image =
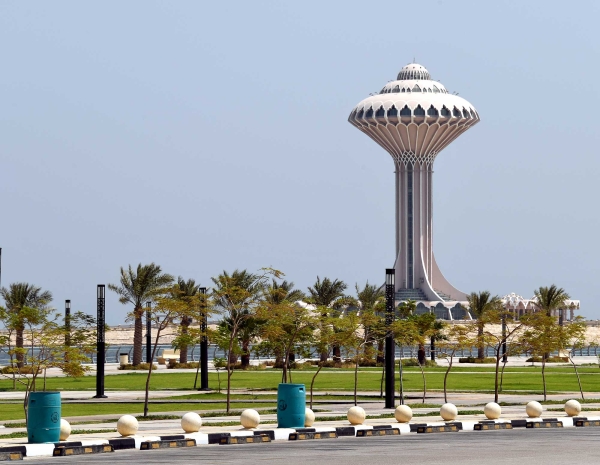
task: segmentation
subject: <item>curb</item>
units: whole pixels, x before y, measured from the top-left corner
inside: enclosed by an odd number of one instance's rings
[[[151,450],[169,448],[192,447],[196,447],[196,441],[193,439],[175,438],[177,439],[170,439],[155,441],[145,441],[141,443],[140,450]]]
[[[562,417],[560,418],[531,418],[515,420],[483,420],[479,422],[466,421],[421,423],[397,423],[385,425],[351,425],[335,427],[283,428],[242,430],[214,433],[189,433],[158,436],[120,437],[108,439],[69,441],[58,443],[34,444],[17,444],[0,448],[0,460],[21,460],[25,457],[45,457],[75,455],[83,453],[92,453],[114,451],[132,449],[149,450],[158,448],[189,447],[214,444],[243,444],[279,441],[322,439],[332,439],[340,437],[368,437],[394,435],[405,435],[411,433],[434,433],[468,431],[483,431],[522,428],[532,429],[570,427],[600,427],[600,417]]]
[[[106,444],[97,444],[99,445],[77,446],[64,446],[56,447],[53,452],[53,456],[62,456],[81,455],[88,454],[103,453],[114,452],[113,446]]]

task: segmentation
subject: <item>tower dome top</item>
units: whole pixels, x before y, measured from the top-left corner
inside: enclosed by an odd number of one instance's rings
[[[410,63],[402,68],[397,77],[397,80],[430,80],[431,78],[429,73],[427,69],[423,66],[419,64],[414,63]]]

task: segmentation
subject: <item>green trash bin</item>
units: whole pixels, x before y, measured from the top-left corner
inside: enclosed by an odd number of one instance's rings
[[[277,408],[277,413],[278,427],[283,428],[303,428],[305,425],[306,393],[304,384],[285,384],[283,383],[278,385]]]
[[[61,401],[60,392],[31,392],[28,401],[28,415],[27,430],[29,443],[57,443],[60,439]]]

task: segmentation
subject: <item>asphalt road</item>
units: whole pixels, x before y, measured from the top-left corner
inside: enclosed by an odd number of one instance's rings
[[[465,465],[509,464],[526,465],[575,463],[580,464],[600,464],[600,428],[589,427],[564,429],[495,431],[427,434],[381,437],[349,438],[282,442],[266,444],[236,445],[217,445],[192,448],[166,449],[145,451],[135,450],[118,451],[111,453],[60,458],[26,459],[27,461],[57,464],[95,463],[194,464],[232,464],[247,465],[264,463],[289,465],[324,464],[364,465],[458,464]]]

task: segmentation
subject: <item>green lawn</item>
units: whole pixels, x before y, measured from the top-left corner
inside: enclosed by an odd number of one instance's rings
[[[494,372],[490,367],[458,367],[450,373],[448,380],[448,389],[452,391],[493,391]],[[266,390],[276,390],[281,378],[280,371],[267,370],[265,371],[236,371],[232,377],[232,385],[233,389]],[[516,367],[506,370],[504,378],[504,391],[538,391],[542,390],[541,370],[537,367]],[[331,370],[322,370],[315,381],[315,390],[322,392],[337,391],[353,391],[353,372],[349,370]],[[196,372],[178,373],[160,372],[153,375],[151,383],[151,390],[176,390],[192,389]],[[568,367],[549,367],[547,371],[547,385],[549,391],[578,391],[577,381],[572,369]],[[105,376],[105,388],[108,394],[112,390],[144,390],[146,376],[142,373],[126,373],[117,375]],[[95,377],[87,376],[79,379],[63,378],[47,378],[47,389],[59,391],[84,390],[95,392]],[[379,392],[381,383],[381,371],[363,370],[359,372],[359,390]],[[600,392],[600,369],[593,367],[582,367],[580,371],[584,390],[592,392]],[[444,367],[435,367],[425,369],[428,389],[441,390],[443,386]],[[421,389],[422,384],[420,370],[408,367],[404,372],[404,390],[417,391]],[[294,371],[293,382],[304,384],[309,387],[314,371]],[[12,391],[12,385],[10,380],[0,380],[0,391]],[[216,390],[218,385],[216,373],[210,373],[209,386]],[[221,390],[225,390],[224,374],[221,374]]]
[[[63,403],[61,407],[61,416],[64,417],[87,415],[120,415],[124,414],[139,415],[143,414],[143,403],[139,402],[135,403],[121,403],[99,402],[97,403],[73,404]],[[184,412],[206,410],[225,410],[226,406],[225,403],[198,404],[182,403],[151,403],[149,406],[149,414],[156,414],[160,412],[179,411]],[[23,404],[19,403],[3,403],[0,415],[0,422],[12,420],[24,420]],[[262,407],[271,408],[276,408],[275,402],[266,402],[262,403],[253,403],[251,407],[256,408]],[[238,416],[241,407],[233,405],[233,409]]]

